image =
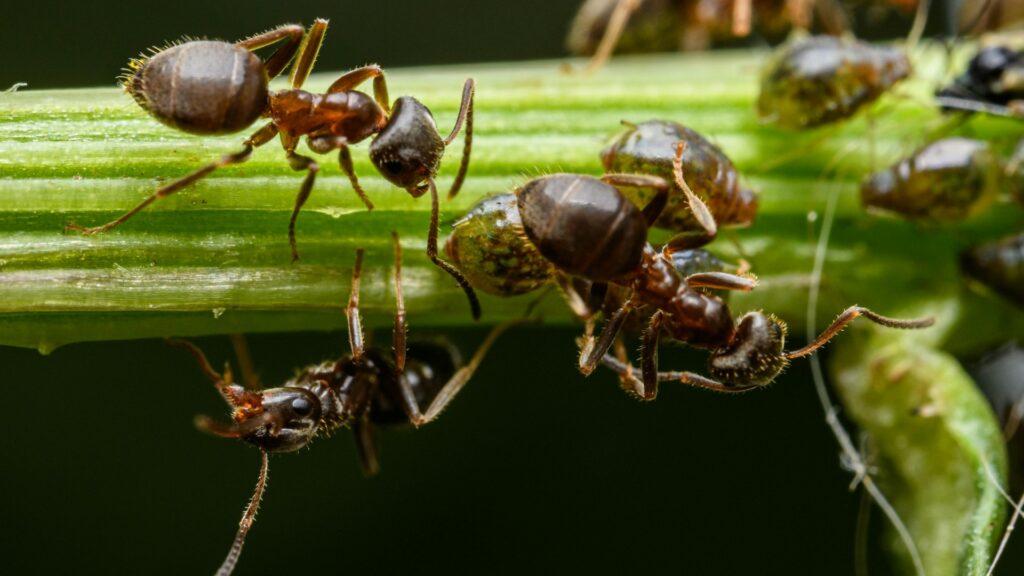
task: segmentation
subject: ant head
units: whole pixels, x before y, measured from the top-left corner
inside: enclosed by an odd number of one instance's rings
[[[727,346],[713,352],[709,359],[709,371],[717,379],[728,384],[745,384],[763,386],[770,384],[785,367],[788,362],[783,352],[787,329],[785,323],[774,317],[758,311],[747,313],[738,320],[735,336]]]
[[[994,46],[982,50],[969,62],[968,75],[980,83],[985,84],[998,81],[1007,67],[1013,63],[1019,56],[1016,52],[1004,46]]]
[[[206,417],[197,417],[196,424],[200,429],[219,436],[240,438],[268,452],[285,452],[297,450],[307,445],[316,436],[321,418],[321,404],[314,394],[304,388],[286,387],[274,388],[256,392],[241,392],[241,386],[230,385],[229,394],[240,401],[235,404],[235,423],[227,425],[218,423]]]
[[[425,106],[412,97],[402,97],[396,100],[387,123],[370,145],[370,158],[382,176],[395,185],[406,189],[415,196],[423,193],[422,183],[436,174],[445,150],[444,141],[438,132],[433,116]]]

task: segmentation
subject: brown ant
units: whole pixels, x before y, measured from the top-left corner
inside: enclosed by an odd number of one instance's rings
[[[628,289],[622,305],[612,313],[596,340],[589,334],[584,338],[578,369],[587,375],[602,361],[634,384],[633,391],[643,399],[654,399],[659,381],[671,380],[725,392],[743,391],[770,384],[791,360],[810,354],[833,338],[847,324],[860,315],[887,327],[912,329],[930,326],[934,319],[902,320],[887,318],[860,306],[850,306],[821,334],[805,347],[785,353],[786,324],[760,311],[748,312],[736,321],[724,301],[699,289],[752,290],[756,282],[750,278],[722,272],[704,272],[682,277],[673,265],[673,252],[700,247],[714,238],[718,229],[707,207],[687,186],[682,173],[683,142],[677,145],[674,167],[675,184],[684,191],[703,232],[678,234],[657,252],[647,240],[647,231],[665,207],[670,185],[661,177],[606,173],[601,179],[575,174],[557,174],[531,180],[515,191],[524,234],[563,277],[579,277],[598,288],[610,283]],[[631,367],[606,355],[631,312],[645,305],[655,308],[642,339],[641,381],[636,380]],[[714,380],[692,372],[659,372],[657,366],[658,343],[663,330],[671,339],[710,351],[709,370]],[[645,186],[657,190],[655,198],[641,210],[620,192],[616,186]]]
[[[338,359],[306,367],[281,387],[260,389],[247,362],[247,354],[239,354],[246,386],[235,384],[229,363],[222,374],[214,370],[200,349],[188,341],[171,339],[171,344],[185,348],[194,355],[203,373],[210,379],[233,412],[233,423],[222,423],[206,416],[196,417],[196,427],[220,437],[238,438],[257,447],[261,451],[262,462],[254,494],[244,513],[231,548],[217,574],[230,575],[238,560],[248,531],[252,524],[266,484],[269,452],[293,452],[305,447],[316,437],[342,427],[352,427],[362,468],[367,475],[374,475],[379,468],[373,436],[374,426],[410,423],[417,427],[433,421],[468,382],[497,338],[515,322],[501,324],[493,329],[465,366],[458,368],[460,357],[455,347],[438,343],[413,344],[407,354],[405,312],[401,288],[400,247],[397,235],[393,233],[395,260],[396,311],[394,319],[393,358],[378,348],[365,348],[359,306],[359,292],[363,250],[357,250],[350,295],[346,311],[351,352]]]
[[[230,134],[245,129],[262,117],[271,120],[243,142],[243,150],[225,156],[156,190],[131,210],[109,223],[91,228],[72,223],[65,228],[89,235],[105,232],[121,224],[152,203],[197,182],[219,168],[248,161],[252,150],[279,136],[291,168],[307,173],[296,198],[288,230],[293,261],[299,259],[295,238],[295,220],[312,190],[320,166],[311,158],[294,152],[303,135],[312,151],[322,155],[338,149],[340,166],[368,210],[374,208],[355,176],[349,146],[372,136],[370,158],[383,177],[416,197],[429,191],[433,200],[426,253],[433,263],[453,277],[468,295],[474,319],[480,316],[480,305],[471,286],[453,266],[437,257],[438,197],[434,179],[446,148],[457,136],[465,122],[465,142],[460,168],[447,197],[456,196],[467,173],[472,140],[474,79],[467,79],[453,132],[443,139],[428,108],[412,97],[400,97],[390,106],[384,73],[378,65],[368,65],[343,74],[321,95],[302,90],[322,43],[329,22],[318,18],[306,33],[300,25],[288,24],[236,43],[196,40],[177,44],[130,62],[123,79],[123,87],[145,110],[166,125],[191,134]],[[269,91],[269,81],[280,74],[293,60],[289,90]],[[251,50],[285,41],[266,61],[260,60]],[[354,88],[373,78],[373,98]]]

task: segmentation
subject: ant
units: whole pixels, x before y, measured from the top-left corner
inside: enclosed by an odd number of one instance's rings
[[[760,311],[748,312],[735,321],[725,301],[701,289],[750,291],[757,285],[752,278],[724,272],[700,272],[684,277],[677,272],[672,256],[675,252],[702,247],[717,235],[717,226],[707,207],[690,189],[682,175],[682,158],[686,143],[677,144],[673,168],[675,183],[686,195],[691,209],[704,230],[677,234],[658,252],[647,240],[647,232],[666,206],[669,183],[657,176],[606,173],[601,179],[577,174],[556,174],[531,180],[514,191],[523,234],[562,278],[562,286],[573,286],[576,278],[591,286],[591,296],[604,293],[609,285],[627,289],[621,305],[613,312],[596,340],[589,331],[582,341],[579,370],[588,375],[602,361],[632,383],[632,391],[646,401],[656,397],[658,382],[671,380],[723,392],[740,392],[770,384],[791,360],[811,354],[834,337],[847,324],[861,316],[887,327],[910,329],[929,327],[934,319],[902,320],[883,317],[864,307],[850,306],[810,344],[792,352],[784,352],[786,324]],[[691,372],[658,372],[657,347],[663,331],[673,340],[710,351],[709,370],[713,379]],[[636,380],[633,368],[607,355],[630,314],[644,306],[655,308],[642,339],[641,380]],[[650,187],[657,193],[642,210],[619,191],[618,186]],[[571,298],[573,309],[582,314],[597,314],[586,309],[592,299]]]
[[[260,449],[262,461],[254,494],[244,512],[233,544],[217,574],[227,576],[233,571],[263,494],[268,474],[268,454],[272,452],[293,452],[305,447],[317,436],[327,434],[341,427],[352,427],[362,469],[369,477],[379,471],[373,426],[410,423],[417,427],[434,421],[471,378],[498,337],[517,321],[497,325],[479,346],[468,364],[460,368],[459,352],[450,345],[438,343],[413,344],[407,352],[405,310],[401,287],[401,249],[397,234],[392,232],[394,245],[396,306],[393,336],[393,358],[378,348],[366,348],[358,304],[363,251],[357,249],[349,300],[346,309],[350,352],[339,359],[308,366],[281,387],[265,389],[259,387],[245,353],[239,353],[246,386],[235,383],[228,363],[223,374],[214,370],[199,347],[185,340],[169,340],[170,344],[187,349],[195,358],[202,372],[215,386],[232,411],[233,423],[222,423],[206,416],[197,416],[195,423],[199,429],[217,436],[240,439]]]
[[[384,73],[378,65],[370,65],[347,72],[334,81],[323,95],[302,90],[324,39],[328,21],[318,18],[306,33],[301,25],[289,24],[235,43],[199,40],[183,42],[130,61],[121,85],[147,112],[166,125],[191,134],[230,134],[245,129],[262,117],[270,121],[245,140],[241,151],[225,156],[157,189],[129,212],[104,225],[88,228],[72,223],[65,227],[88,235],[103,233],[121,224],[152,203],[191,185],[218,169],[248,160],[253,150],[279,136],[292,170],[307,172],[298,192],[287,230],[293,261],[299,258],[295,237],[296,217],[311,193],[319,167],[314,159],[294,152],[304,135],[311,150],[319,154],[339,151],[339,164],[368,211],[374,208],[355,175],[349,146],[372,136],[370,158],[381,175],[416,199],[429,191],[433,201],[426,253],[432,262],[457,280],[469,299],[474,320],[480,317],[480,304],[471,286],[453,266],[437,257],[438,197],[435,180],[445,148],[455,140],[465,122],[466,130],[461,165],[447,197],[456,196],[467,173],[471,148],[475,81],[470,77],[464,85],[460,109],[453,131],[443,139],[429,110],[413,97],[400,97],[390,106]],[[289,90],[269,91],[268,84],[292,62]],[[251,51],[280,42],[285,42],[264,62]],[[354,88],[372,78],[374,98]]]
[[[1024,118],[1024,81],[1020,80],[1024,72],[1024,50],[1002,45],[993,45],[981,49],[969,62],[965,71],[948,86],[936,91],[936,100],[945,111],[983,112],[994,115],[1018,118]]]

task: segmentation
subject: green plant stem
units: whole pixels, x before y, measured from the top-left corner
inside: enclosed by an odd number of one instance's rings
[[[323,169],[296,229],[302,261],[290,263],[286,234],[287,221],[302,175],[290,170],[276,142],[257,150],[247,164],[222,170],[189,189],[157,203],[115,231],[92,238],[61,232],[68,221],[93,226],[117,217],[167,179],[178,177],[222,154],[237,150],[245,134],[215,138],[187,136],[159,124],[119,90],[102,89],[0,93],[0,343],[49,350],[68,342],[160,336],[340,328],[356,246],[367,249],[362,305],[368,325],[386,325],[392,309],[390,230],[399,231],[405,249],[404,288],[412,328],[471,324],[462,292],[424,257],[429,201],[412,199],[377,176],[361,144],[354,149],[356,170],[378,209],[366,213],[331,156],[318,157]],[[692,126],[720,144],[762,198],[757,224],[749,230],[725,234],[715,248],[729,257],[749,259],[763,283],[750,295],[736,295],[735,309],[762,307],[800,327],[813,246],[813,231],[806,214],[819,210],[830,186],[841,186],[837,228],[825,273],[824,318],[853,301],[886,312],[929,292],[959,290],[960,281],[953,260],[964,243],[1011,230],[1021,218],[1017,209],[999,210],[961,226],[932,229],[863,215],[855,189],[863,172],[919,145],[923,131],[941,131],[943,119],[918,101],[931,85],[923,76],[902,89],[915,97],[890,100],[879,107],[872,147],[863,118],[836,129],[796,135],[758,126],[752,110],[761,54],[744,52],[618,60],[594,76],[564,75],[550,62],[389,71],[391,94],[413,94],[433,109],[442,132],[452,125],[463,80],[472,75],[478,82],[475,140],[469,178],[459,198],[442,204],[442,231],[483,195],[510,190],[533,175],[561,171],[600,174],[599,151],[623,120],[670,119]],[[532,295],[515,299],[483,298],[486,324],[519,315]],[[975,135],[1007,141],[1014,135],[1012,123],[976,118],[969,127]],[[547,322],[570,321],[564,305],[552,294],[541,307]],[[442,192],[452,180],[462,141],[449,150],[439,180]],[[310,89],[324,89],[334,75],[311,77]]]

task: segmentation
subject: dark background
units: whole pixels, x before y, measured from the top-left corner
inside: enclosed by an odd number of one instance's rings
[[[344,430],[298,454],[272,457],[268,491],[237,573],[544,573],[852,574],[859,494],[851,494],[803,361],[770,389],[736,398],[666,385],[656,403],[640,404],[618,391],[615,379],[602,372],[587,380],[576,372],[575,329],[523,329],[505,336],[467,390],[439,421],[423,429],[382,432],[382,475],[367,481],[359,473],[351,440]],[[30,350],[0,348],[5,398],[0,439],[0,565],[5,573],[209,574],[222,560],[255,481],[260,457],[254,448],[197,433],[190,420],[198,413],[224,417],[225,407],[186,354],[154,340],[71,345],[44,357]],[[562,57],[562,39],[577,0],[313,2],[242,2],[181,0],[173,3],[27,2],[6,9],[0,32],[4,55],[0,86],[27,81],[31,87],[110,85],[130,55],[184,34],[236,39],[284,22],[331,18],[331,27],[317,70],[340,70],[375,61],[386,67],[436,63]],[[258,336],[250,339],[265,383],[281,382],[298,366],[337,355],[347,347],[344,333]],[[226,338],[198,340],[217,365],[232,355]],[[665,351],[664,367],[701,367],[702,355]],[[884,573],[876,539],[882,523],[876,511],[871,522],[872,573]],[[468,354],[483,335],[472,329],[448,333]],[[1016,573],[1023,561],[1019,539],[999,573]]]

